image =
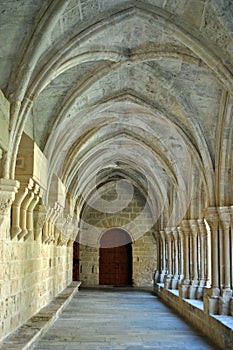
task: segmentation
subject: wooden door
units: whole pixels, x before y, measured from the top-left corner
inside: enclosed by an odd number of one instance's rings
[[[75,241],[74,240],[73,251],[73,281],[79,281],[79,251],[80,251],[79,247],[79,243]]]
[[[99,274],[99,281],[100,285],[132,285],[132,248],[130,236],[129,237],[128,233],[121,229],[111,229],[104,233],[101,239],[100,246]]]

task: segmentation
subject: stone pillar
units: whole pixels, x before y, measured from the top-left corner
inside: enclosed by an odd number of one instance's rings
[[[191,237],[192,247],[192,264],[191,279],[191,283],[189,289],[189,298],[192,299],[196,299],[197,297],[197,289],[199,284],[198,277],[198,247],[197,243],[198,233],[198,227],[197,220],[190,220]]]
[[[182,229],[184,236],[184,277],[181,284],[179,286],[179,296],[182,298],[188,298],[188,291],[190,283],[190,230],[189,221],[187,220],[183,220],[182,223]]]
[[[184,237],[183,232],[181,227],[180,226],[176,229],[178,230],[179,238],[179,280],[178,282],[180,285],[184,277]]]
[[[167,247],[167,260],[168,258],[167,265],[167,274],[164,279],[164,286],[166,289],[170,289],[171,287],[171,282],[173,275],[172,257],[172,232],[171,228],[166,228],[165,231],[166,235]]]
[[[208,246],[207,241],[208,241],[207,236],[208,235],[205,224],[203,219],[199,219],[197,220],[199,229],[200,251],[199,274],[199,285],[197,291],[197,299],[201,300],[203,297],[204,287],[209,287],[209,283],[210,279],[208,276],[209,276],[210,268],[208,265],[208,253],[207,255],[208,250]]]
[[[207,313],[212,314],[219,314],[219,297],[220,293],[219,278],[219,239],[218,234],[219,222],[219,218],[217,208],[213,207],[209,207],[206,211],[206,219],[210,227],[211,231],[211,288],[207,290],[204,296],[204,309]]]
[[[179,260],[178,253],[179,255],[178,244],[178,231],[176,227],[175,227],[173,228],[172,229],[172,233],[174,240],[174,264],[173,275],[171,283],[171,288],[174,289],[178,289],[179,273]]]
[[[219,299],[219,313],[225,315],[230,315],[230,301],[232,297],[231,280],[231,267],[230,236],[231,214],[230,207],[219,207],[218,209],[220,220],[220,225],[222,229],[223,235],[222,256],[223,262],[223,266],[222,270],[223,274],[222,279],[223,283],[223,287],[221,289],[221,295]]]
[[[162,255],[161,262],[161,267],[160,278],[160,282],[162,283],[164,282],[164,278],[167,272],[166,261],[166,240],[165,231],[161,230],[160,233],[161,241],[162,245],[161,254]]]

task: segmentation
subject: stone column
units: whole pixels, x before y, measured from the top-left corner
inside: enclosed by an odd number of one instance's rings
[[[218,208],[220,220],[220,225],[223,231],[223,244],[222,248],[223,268],[223,274],[222,278],[223,284],[223,288],[221,288],[221,294],[219,302],[219,313],[225,315],[230,315],[230,301],[232,297],[231,280],[231,265],[230,242],[230,232],[231,218],[231,214],[230,207],[220,207]]]
[[[173,276],[172,270],[173,272],[172,259],[172,232],[171,228],[166,228],[165,231],[166,235],[167,247],[167,260],[168,258],[167,265],[167,274],[164,279],[164,286],[166,289],[170,289],[171,287],[171,280]]]
[[[171,288],[174,289],[178,289],[179,271],[179,263],[178,252],[179,254],[178,245],[178,231],[176,227],[175,227],[173,228],[172,229],[172,233],[174,240],[174,264],[173,275],[171,283]]]
[[[188,298],[188,291],[190,283],[190,244],[189,246],[190,240],[190,230],[189,221],[187,220],[183,220],[182,223],[182,229],[184,236],[184,277],[181,284],[179,286],[179,296],[182,298]]]
[[[197,297],[197,290],[199,282],[198,279],[198,247],[197,243],[198,233],[198,227],[197,220],[191,220],[189,221],[190,223],[192,248],[192,263],[191,280],[191,284],[189,288],[189,298],[192,299],[196,299]]]
[[[160,278],[160,282],[162,283],[164,282],[164,278],[167,272],[166,261],[166,240],[165,231],[161,230],[160,233],[161,241],[162,245],[161,254],[162,255],[161,262],[161,267]]]
[[[200,267],[199,274],[199,285],[197,291],[197,299],[202,299],[203,297],[204,287],[209,287],[209,276],[208,278],[210,269],[208,265],[208,258],[207,253],[208,249],[207,240],[207,235],[208,235],[205,224],[203,219],[199,219],[197,220],[199,229],[200,247],[200,258],[199,269]]]
[[[176,229],[178,230],[179,238],[179,280],[178,282],[180,285],[184,277],[184,237],[183,232],[181,227],[180,226]]]
[[[207,313],[212,314],[219,314],[219,297],[220,293],[219,278],[219,240],[218,236],[219,220],[218,212],[216,207],[209,207],[206,211],[206,219],[210,227],[211,233],[211,288],[207,290],[204,296],[204,309]]]
[[[160,281],[160,277],[159,279],[162,267],[161,269],[161,239],[159,233],[160,232],[154,232],[153,234],[156,241],[156,247],[157,253],[156,257],[157,265],[157,269],[155,270],[153,280],[154,284],[159,283]]]

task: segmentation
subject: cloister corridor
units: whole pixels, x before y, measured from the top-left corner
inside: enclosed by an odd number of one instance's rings
[[[233,349],[233,0],[0,0],[0,350],[57,349],[160,349]]]

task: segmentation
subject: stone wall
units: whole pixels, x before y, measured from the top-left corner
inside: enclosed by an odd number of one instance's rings
[[[80,278],[82,285],[95,286],[99,284],[99,244],[101,236],[107,229],[114,228],[121,228],[127,231],[131,237],[132,243],[133,285],[140,287],[152,285],[153,274],[156,268],[156,242],[153,235],[154,227],[151,212],[145,199],[135,187],[132,199],[126,204],[129,197],[127,190],[130,187],[125,186],[125,191],[117,195],[114,184],[102,190],[101,195],[102,199],[109,202],[109,209],[115,200],[114,211],[103,209],[105,205],[98,203],[99,211],[97,208],[97,201],[93,201],[90,205],[87,206],[83,213],[81,221],[82,222],[80,238],[80,242],[85,244],[80,244]]]
[[[1,260],[0,273],[1,296],[0,303],[0,338],[5,336],[23,323],[50,301],[72,281],[72,247],[62,246],[55,246],[52,244],[43,244],[34,240],[26,242],[8,239],[9,235],[9,222],[6,217],[0,228],[0,262]]]

